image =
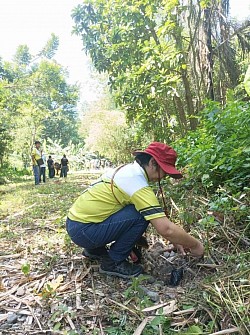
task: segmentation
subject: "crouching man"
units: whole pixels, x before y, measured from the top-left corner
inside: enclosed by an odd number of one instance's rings
[[[175,245],[182,252],[187,249],[193,256],[201,257],[205,251],[201,242],[187,233],[181,228],[170,221],[166,216],[148,182],[158,182],[167,176],[174,178],[182,178],[181,174],[175,167],[177,155],[174,149],[164,143],[153,142],[143,151],[134,151],[135,163],[125,165],[113,171],[106,173],[86,189],[69,210],[66,227],[68,233],[74,243],[84,248],[84,254],[93,259],[101,259],[100,272],[124,278],[136,277],[144,271],[141,265],[130,263],[127,259],[136,243],[151,223],[160,235]],[[106,245],[112,242],[111,247],[107,250]]]

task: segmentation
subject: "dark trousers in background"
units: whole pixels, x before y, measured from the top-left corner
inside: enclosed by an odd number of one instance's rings
[[[38,165],[33,165],[33,170],[35,182],[35,185],[38,185],[39,184],[40,174],[40,169]]]
[[[55,175],[55,169],[53,168],[49,168],[49,178],[53,178]]]
[[[40,183],[42,179],[43,180],[44,184],[46,179],[45,172],[46,168],[44,167],[40,167],[40,176],[39,181]]]
[[[62,166],[61,168],[61,172],[60,177],[67,177],[68,167],[66,166]]]

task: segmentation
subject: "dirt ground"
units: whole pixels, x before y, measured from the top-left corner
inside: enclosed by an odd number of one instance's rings
[[[247,318],[242,318],[243,324],[242,330],[236,326],[232,317],[225,309],[225,318],[219,324],[213,311],[207,302],[212,300],[220,312],[219,298],[213,292],[224,287],[225,293],[228,270],[223,282],[214,280],[223,272],[223,250],[219,248],[215,258],[206,257],[200,261],[181,256],[171,250],[170,246],[152,231],[147,232],[149,248],[142,251],[143,256],[142,261],[146,274],[132,280],[125,280],[100,274],[98,270],[99,264],[90,260],[81,255],[82,250],[71,243],[65,231],[65,219],[67,211],[74,200],[91,181],[92,176],[72,176],[65,182],[57,179],[35,188],[29,179],[23,183],[2,187],[1,217],[1,232],[0,269],[1,273],[0,290],[0,334],[63,334],[67,335],[100,334],[140,335],[161,334],[190,334],[190,328],[193,334],[211,334],[224,329],[229,329],[231,334],[247,334],[246,328]],[[238,276],[232,272],[234,279],[234,285],[238,285],[237,278],[241,278],[241,293],[238,298],[247,303],[250,299],[245,290],[248,284],[249,272],[243,268]],[[173,286],[173,276],[175,281]]]

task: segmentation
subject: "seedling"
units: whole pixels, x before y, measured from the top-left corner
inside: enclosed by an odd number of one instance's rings
[[[24,275],[28,277],[30,273],[30,264],[28,263],[26,263],[21,266],[21,271],[22,271]]]

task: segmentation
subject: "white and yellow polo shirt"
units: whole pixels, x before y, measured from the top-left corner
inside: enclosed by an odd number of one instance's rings
[[[87,223],[98,223],[103,221],[113,214],[127,205],[132,204],[135,206],[136,210],[142,214],[147,221],[156,218],[164,217],[165,214],[158,201],[152,189],[149,185],[147,176],[143,168],[138,163],[134,162],[134,163],[126,165],[117,171],[114,177],[113,186],[113,193],[111,186],[111,180],[115,170],[106,173],[87,189],[83,193],[75,202],[69,211],[68,216],[71,220]]]
[[[33,159],[32,160],[32,164],[34,165],[38,165],[36,161],[40,159],[42,155],[41,150],[36,149],[38,148],[33,148],[31,155]]]

